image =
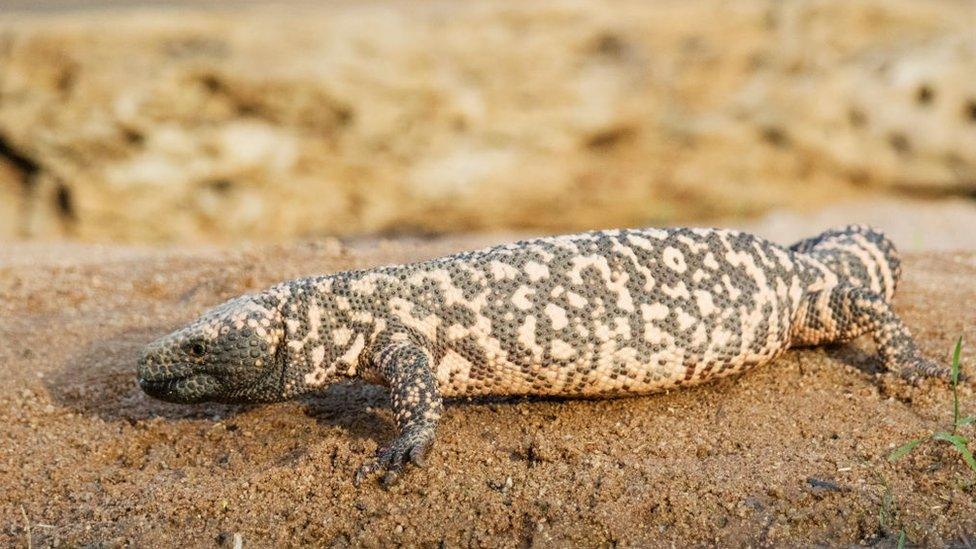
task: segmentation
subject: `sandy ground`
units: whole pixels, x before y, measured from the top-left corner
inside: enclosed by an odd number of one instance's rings
[[[5,245],[0,265],[0,545],[191,546],[233,545],[236,534],[245,547],[306,544],[387,546],[393,544],[436,546],[702,545],[763,546],[893,544],[901,529],[912,543],[966,547],[976,542],[976,477],[947,445],[926,444],[895,465],[884,458],[896,445],[945,426],[951,415],[951,393],[946,383],[931,381],[914,388],[878,370],[867,343],[791,352],[774,363],[740,377],[666,395],[605,401],[513,400],[454,402],[448,407],[426,469],[416,470],[389,491],[372,484],[357,489],[350,483],[355,468],[392,434],[391,416],[382,390],[359,385],[335,387],[320,397],[262,407],[172,405],[145,398],[134,382],[134,362],[142,345],[223,299],[291,277],[422,258],[509,238],[507,234],[440,239],[360,240],[343,245],[334,240],[222,250],[175,251],[39,244]],[[945,361],[956,336],[976,341],[976,252],[909,253],[896,306],[929,354]],[[965,411],[976,412],[971,383],[960,388]],[[963,349],[964,364],[976,363],[976,343]]]
[[[868,342],[792,352],[765,368],[696,388],[653,397],[595,401],[520,399],[459,401],[449,404],[426,469],[414,471],[388,491],[372,483],[357,489],[350,483],[354,470],[394,432],[384,391],[360,385],[335,386],[321,396],[269,406],[174,405],[147,399],[134,383],[135,360],[143,345],[224,299],[292,277],[423,258],[514,238],[509,233],[461,237],[336,240],[232,248],[155,249],[71,244],[0,244],[0,547],[85,546],[244,546],[708,546],[894,546],[903,530],[911,545],[976,547],[976,476],[946,444],[926,444],[895,465],[884,458],[896,445],[946,427],[951,416],[951,390],[935,380],[915,388],[879,370]],[[957,336],[965,336],[964,365],[976,378],[976,201],[963,199],[929,202],[871,198],[869,202],[844,204],[807,214],[776,212],[755,221],[721,221],[786,242],[856,218],[886,229],[908,254],[904,281],[895,304],[929,355],[945,361]],[[0,0],[0,16],[75,11],[91,17],[121,10],[195,11],[205,7],[195,0]],[[233,10],[268,3],[258,0],[218,0],[205,8]],[[959,389],[965,413],[976,413],[972,380]],[[790,170],[789,151],[777,153],[770,169]],[[282,9],[317,6],[314,0],[277,0]],[[937,111],[911,102],[910,113]],[[976,440],[976,427],[965,427],[961,434]]]

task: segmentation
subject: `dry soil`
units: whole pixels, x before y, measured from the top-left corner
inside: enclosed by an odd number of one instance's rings
[[[142,345],[223,299],[291,277],[422,258],[509,238],[499,235],[445,239],[320,241],[286,245],[186,251],[29,244],[5,246],[0,261],[0,546],[195,546],[232,545],[238,536],[245,547],[283,545],[561,546],[618,544],[627,546],[870,544],[893,545],[902,529],[912,543],[965,546],[976,541],[976,476],[946,444],[926,444],[895,465],[884,458],[896,445],[945,426],[952,415],[950,386],[933,380],[915,388],[879,370],[868,342],[791,352],[770,365],[732,379],[653,397],[595,401],[529,400],[458,401],[448,407],[426,469],[414,470],[393,488],[351,485],[353,471],[393,432],[387,398],[380,389],[359,385],[333,387],[322,396],[269,406],[176,405],[150,400],[135,386],[134,363]],[[910,253],[895,304],[928,354],[944,361],[959,334],[973,343],[962,351],[967,368],[976,356],[976,252]],[[971,382],[960,388],[964,411],[976,412]]]

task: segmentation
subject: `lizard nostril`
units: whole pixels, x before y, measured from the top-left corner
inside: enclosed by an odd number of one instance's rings
[[[137,361],[137,375],[141,382],[143,380],[150,380],[159,375],[161,368],[156,356],[151,349],[145,349]]]

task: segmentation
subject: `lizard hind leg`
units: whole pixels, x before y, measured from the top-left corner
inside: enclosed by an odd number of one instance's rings
[[[849,225],[828,230],[816,236],[797,242],[790,246],[791,251],[806,254],[822,263],[837,275],[843,283],[868,288],[882,295],[889,301],[893,298],[901,274],[901,262],[894,244],[882,231],[863,225]]]
[[[886,370],[898,373],[904,378],[913,381],[927,377],[950,378],[950,369],[923,356],[907,328],[883,296],[865,288],[846,285],[840,285],[831,289],[811,295],[794,331],[798,340],[804,343],[815,343],[850,340],[864,334],[870,334],[876,345],[878,354]]]

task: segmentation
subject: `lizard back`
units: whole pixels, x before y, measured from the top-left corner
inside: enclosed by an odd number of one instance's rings
[[[798,309],[804,288],[803,269],[795,254],[765,240],[739,231],[712,229],[638,229],[601,231],[529,240],[412,264],[332,275],[328,294],[347,297],[347,318],[326,321],[331,326],[353,325],[356,314],[365,323],[359,363],[369,363],[368,349],[380,338],[412,339],[428,350],[439,388],[444,396],[504,394],[587,396],[648,393],[728,374],[770,360],[787,349],[792,318]],[[352,337],[335,334],[347,342]],[[348,355],[348,348],[334,351]]]

